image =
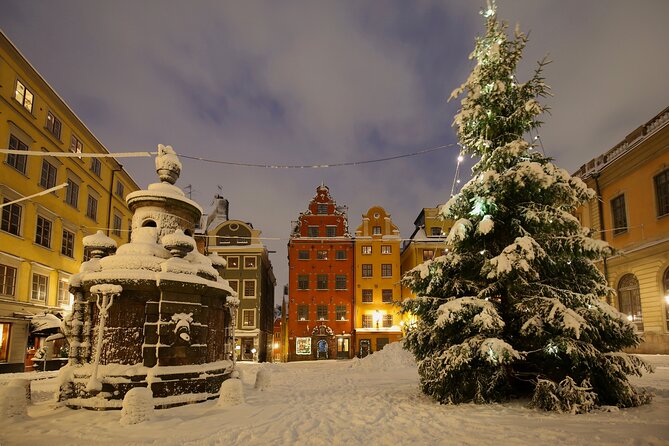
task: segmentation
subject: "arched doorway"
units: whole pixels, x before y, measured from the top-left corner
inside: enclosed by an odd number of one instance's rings
[[[640,298],[640,292],[639,283],[634,274],[626,274],[619,281],[617,290],[618,296],[619,310],[627,316],[628,320],[636,324],[638,330],[643,332],[643,322]]]

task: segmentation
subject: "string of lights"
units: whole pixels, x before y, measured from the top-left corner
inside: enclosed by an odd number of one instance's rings
[[[3,203],[0,203],[0,208],[14,204],[20,202],[34,198],[40,196],[46,195],[57,190],[67,187],[69,183],[63,183],[53,187],[37,193],[29,196],[24,197],[11,201]]]
[[[21,155],[66,158],[114,158],[137,157],[149,157],[157,154],[158,152],[141,151],[135,152],[104,153],[72,152],[56,152],[34,151],[11,149],[0,149],[0,154],[4,154]]]

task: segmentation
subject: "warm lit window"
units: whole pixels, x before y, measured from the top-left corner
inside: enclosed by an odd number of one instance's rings
[[[329,237],[336,237],[336,226],[326,226],[326,236]]]
[[[388,328],[392,327],[393,323],[393,316],[389,314],[385,314],[384,316],[383,314],[382,323],[384,328]]]
[[[363,289],[362,292],[362,303],[372,303],[373,301],[373,291],[370,289]]]
[[[40,180],[39,185],[45,188],[49,189],[55,186],[56,182],[57,168],[50,163],[46,160],[42,159],[42,164]]]
[[[13,204],[7,205],[11,200],[5,198],[4,201],[5,205],[2,209],[2,217],[0,227],[1,230],[12,234],[20,237],[21,218],[22,212],[22,207],[17,204]]]
[[[67,307],[71,305],[72,301],[72,295],[69,291],[69,285],[68,281],[64,280],[59,280],[58,303],[59,306],[63,307]]]
[[[62,124],[60,120],[50,111],[47,114],[46,127],[48,131],[52,133],[56,138],[60,140],[61,134]]]
[[[6,159],[6,163],[20,172],[24,174],[26,173],[27,155],[10,154],[12,153],[8,154]],[[10,135],[9,146],[9,150],[17,150],[26,151],[28,150],[28,146],[13,135]]]
[[[382,264],[381,267],[381,276],[384,277],[391,277],[392,275],[392,264]]]
[[[382,226],[374,226],[373,229],[373,235],[380,235],[382,234],[381,227]]]
[[[11,324],[7,323],[0,323],[0,362],[6,362],[8,359],[9,347],[9,343]]]
[[[371,255],[372,253],[372,246],[370,245],[365,245],[361,247],[361,251],[363,255]]]
[[[626,195],[622,194],[611,200],[611,206],[613,221],[613,233],[616,234],[622,233],[627,231],[627,222],[625,204],[625,196]]]
[[[320,260],[327,260],[328,258],[328,251],[326,250],[321,250],[317,251],[317,259]]]
[[[299,321],[304,321],[309,320],[309,312],[308,305],[298,305],[297,308],[297,316]]]
[[[326,274],[321,274],[317,275],[317,289],[319,290],[323,290],[328,289],[328,275]]]
[[[345,275],[336,275],[335,278],[335,289],[338,290],[343,290],[347,289],[347,276]]]
[[[15,287],[16,283],[17,269],[8,265],[0,264],[0,294],[7,296],[15,296]]]
[[[117,181],[116,185],[116,189],[115,193],[118,197],[123,198],[124,196],[124,185],[121,181]]]
[[[244,298],[254,298],[256,295],[256,281],[254,280],[244,280],[244,292],[243,294]]]
[[[113,218],[113,234],[119,236],[120,238],[121,234],[122,224],[122,219],[120,215],[114,213]]]
[[[346,252],[345,250],[337,250],[336,253],[336,260],[346,260],[347,257]]]
[[[78,208],[78,203],[79,185],[71,179],[68,178],[67,183],[68,185],[66,189],[65,196],[65,202],[73,207]]]
[[[382,292],[382,302],[385,303],[392,303],[393,299],[393,294],[392,289],[383,289]]]
[[[43,303],[47,303],[48,293],[48,284],[49,280],[48,276],[43,275],[35,273],[33,273],[32,278],[32,282],[31,299],[34,301],[38,301]]]
[[[320,320],[328,320],[328,306],[326,305],[317,305],[317,319]]]
[[[372,264],[362,264],[362,277],[365,278],[371,278],[373,274],[373,268]]]
[[[239,257],[237,256],[228,256],[227,259],[227,269],[239,269]]]
[[[657,205],[657,213],[658,217],[663,216],[669,214],[669,168],[658,175],[654,177],[654,181]]]
[[[89,169],[99,177],[100,175],[101,177],[101,163],[99,159],[97,158],[91,158],[91,169]]]
[[[86,215],[93,220],[97,220],[97,214],[98,200],[93,195],[89,194],[88,197],[87,204],[87,208]]]
[[[71,136],[71,141],[69,150],[74,153],[82,153],[83,151],[83,144],[73,133]]]
[[[298,252],[298,259],[301,260],[307,260],[310,258],[309,253],[309,251],[305,250],[301,250],[299,251]]]
[[[390,254],[392,253],[392,249],[390,245],[382,245],[381,248],[381,254]]]
[[[309,288],[309,276],[307,275],[298,275],[298,290],[308,290]]]
[[[317,226],[309,226],[308,229],[308,237],[319,237],[319,227]]]
[[[37,220],[35,238],[35,243],[44,247],[49,248],[50,246],[51,234],[52,222],[44,217],[38,215]]]
[[[669,267],[664,271],[663,280],[664,296],[665,316],[667,329],[669,330]]]
[[[373,328],[373,319],[372,315],[371,315],[366,314],[362,315],[362,328]]]
[[[34,97],[33,93],[20,81],[18,79],[16,82],[15,94],[14,97],[28,112],[32,112]]]
[[[247,269],[256,269],[257,265],[256,262],[257,260],[255,256],[245,256],[244,259],[244,268]]]
[[[61,254],[74,259],[74,240],[75,236],[73,232],[63,229],[62,236],[61,250]]]
[[[336,308],[336,320],[346,320],[346,306],[344,305],[337,305]]]
[[[317,204],[317,214],[328,214],[328,204],[326,203],[321,203]]]
[[[620,312],[626,315],[628,320],[635,323],[639,331],[643,331],[643,321],[641,304],[639,283],[634,274],[626,274],[619,280],[617,292]]]
[[[423,261],[425,261],[433,259],[435,253],[433,249],[423,249],[422,253]]]
[[[242,323],[243,327],[255,327],[255,310],[251,309],[243,309],[242,312]]]

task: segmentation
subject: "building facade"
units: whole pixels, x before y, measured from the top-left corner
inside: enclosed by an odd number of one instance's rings
[[[355,316],[354,320],[355,336],[355,352],[357,356],[364,357],[371,353],[381,350],[387,343],[399,341],[402,336],[402,321],[394,302],[399,301],[401,296],[400,281],[400,246],[401,240],[399,230],[383,207],[374,205],[362,217],[362,223],[355,232]]]
[[[315,197],[310,201],[307,211],[300,214],[299,219],[293,223],[288,248],[289,274],[289,302],[287,306],[288,361],[342,358],[351,358],[353,353],[352,341],[354,310],[354,250],[353,241],[348,229],[347,209],[336,205],[330,194],[328,186],[322,185],[317,188]]]
[[[125,202],[125,195],[138,189],[137,184],[113,157],[86,157],[92,154],[108,154],[107,150],[1,31],[0,34],[0,148],[22,151],[45,152],[47,156],[31,156],[14,153],[0,154],[0,198],[2,217],[0,228],[0,371],[23,371],[24,363],[31,365],[30,357],[43,343],[48,333],[58,330],[52,323],[39,324],[49,319],[46,315],[58,314],[70,308],[69,277],[77,272],[84,257],[82,238],[102,228],[120,245],[129,239],[131,214]],[[27,200],[21,200],[63,184],[68,186]],[[47,357],[59,356],[61,348],[52,346],[46,353]],[[74,157],[56,157],[60,153],[73,153],[83,155]],[[45,314],[44,320],[32,316]]]
[[[274,291],[276,282],[267,247],[262,243],[260,230],[254,229],[251,223],[228,218],[229,212],[229,203],[224,197],[215,196],[216,206],[207,219],[207,253],[216,253],[226,261],[226,267],[219,270],[220,275],[229,282],[230,287],[237,292],[240,301],[235,324],[235,348],[238,360],[262,362],[272,361],[274,320]]]
[[[644,341],[637,350],[644,353],[669,353],[669,106],[646,123],[636,129],[611,150],[582,166],[575,174],[584,180],[597,194],[596,198],[590,201],[577,212],[577,216],[583,225],[594,230],[593,236],[607,241],[616,251],[611,257],[605,258],[599,265],[609,284],[616,292],[609,302],[627,316],[644,336]]]

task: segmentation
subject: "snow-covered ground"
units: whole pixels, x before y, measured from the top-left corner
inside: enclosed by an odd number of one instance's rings
[[[392,343],[390,348],[362,360],[275,364],[240,364],[245,401],[242,405],[218,405],[216,401],[156,411],[151,421],[132,425],[120,425],[121,411],[100,412],[56,407],[50,396],[54,389],[54,378],[34,382],[32,388],[33,404],[28,407],[28,418],[0,420],[0,445],[161,445],[244,445],[509,445],[669,445],[669,356],[642,356],[656,366],[656,372],[633,381],[651,389],[656,396],[650,405],[632,409],[576,415],[549,413],[528,409],[522,401],[491,405],[440,405],[419,393],[416,367],[408,354]],[[263,367],[269,374],[263,390],[254,388],[256,373]],[[11,377],[3,376],[0,385]]]

